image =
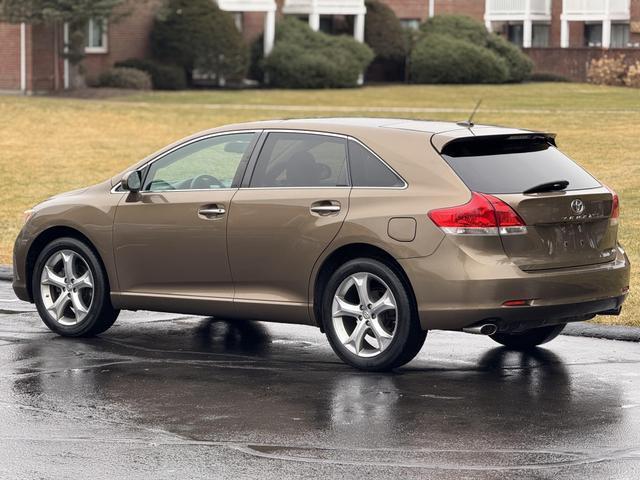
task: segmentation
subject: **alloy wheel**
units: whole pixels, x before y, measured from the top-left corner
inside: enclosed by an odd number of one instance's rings
[[[81,255],[72,250],[64,249],[53,253],[47,260],[43,268],[40,281],[40,287],[42,300],[47,312],[51,319],[62,325],[67,326],[77,325],[85,319],[92,305],[94,294],[94,281],[92,273],[87,263]]]
[[[332,305],[332,320],[335,331],[340,341],[348,351],[360,357],[374,357],[383,352],[391,343],[394,337],[397,323],[397,303],[392,291],[382,279],[372,273],[364,272],[359,272],[350,275],[342,281],[335,293]]]

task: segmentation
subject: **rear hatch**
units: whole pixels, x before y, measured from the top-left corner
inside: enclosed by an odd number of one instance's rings
[[[612,218],[614,194],[556,148],[553,137],[542,134],[515,134],[457,138],[443,146],[441,156],[472,191],[492,195],[507,203],[526,223],[526,233],[515,235],[502,235],[501,240],[505,251],[512,261],[525,271],[584,266],[614,261],[617,235],[617,218]]]

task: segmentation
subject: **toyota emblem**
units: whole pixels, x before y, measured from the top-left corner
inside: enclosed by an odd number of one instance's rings
[[[579,215],[583,213],[585,209],[585,207],[584,202],[580,199],[575,199],[570,204],[571,208],[574,213]]]

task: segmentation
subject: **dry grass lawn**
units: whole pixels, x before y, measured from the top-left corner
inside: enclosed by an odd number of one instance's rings
[[[348,90],[297,91],[264,90],[242,91],[202,91],[171,93],[145,93],[100,100],[36,97],[0,96],[0,264],[11,262],[12,243],[20,227],[24,210],[53,194],[103,180],[164,145],[193,132],[227,123],[267,118],[341,115],[393,116],[453,120],[464,119],[479,97],[484,99],[475,121],[557,132],[559,147],[621,195],[622,209],[621,239],[634,263],[640,265],[640,90],[592,86],[581,84],[530,84],[498,86],[385,86]],[[640,276],[636,267],[631,283],[632,291],[622,317],[601,317],[599,321],[640,325],[640,295],[634,289]]]

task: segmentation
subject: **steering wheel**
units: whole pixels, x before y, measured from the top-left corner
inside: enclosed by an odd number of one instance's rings
[[[225,186],[219,180],[211,175],[206,174],[202,174],[197,176],[193,178],[190,184],[190,189],[207,189],[211,188],[211,185],[215,185],[219,187],[219,188],[223,188]]]

